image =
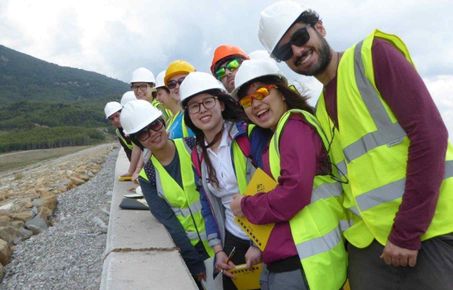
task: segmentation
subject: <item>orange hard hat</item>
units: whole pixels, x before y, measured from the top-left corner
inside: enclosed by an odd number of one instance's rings
[[[210,69],[212,73],[214,73],[215,65],[220,61],[228,57],[234,56],[238,56],[243,58],[244,59],[249,59],[248,55],[240,48],[236,46],[228,45],[224,44],[219,46],[215,49],[213,58],[212,63]]]

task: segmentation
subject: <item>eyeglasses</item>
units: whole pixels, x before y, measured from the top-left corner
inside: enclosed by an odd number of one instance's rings
[[[240,104],[244,109],[250,107],[252,104],[253,99],[260,100],[262,100],[270,94],[270,90],[278,87],[275,85],[266,85],[259,88],[253,93],[249,95],[242,97],[239,101]]]
[[[135,90],[138,89],[143,89],[141,90],[147,89],[147,88],[149,84],[147,83],[134,83],[132,84],[131,85],[131,89]]]
[[[167,85],[168,89],[172,89],[176,88],[177,85],[182,85],[180,84],[184,81],[185,77],[186,76],[182,77],[177,80],[173,80],[169,81]]]
[[[228,61],[220,67],[215,70],[215,75],[218,80],[220,80],[226,75],[226,71],[227,69],[231,72],[237,69],[238,69],[242,62],[242,60],[237,58],[235,58]]]
[[[206,98],[200,102],[196,102],[190,103],[186,106],[187,109],[190,114],[194,114],[199,113],[201,109],[201,104],[207,110],[212,108],[215,106],[217,97],[213,96]]]
[[[151,130],[157,132],[158,132],[163,128],[164,124],[163,120],[159,118],[151,123],[147,126],[138,132],[134,134],[137,139],[142,142],[146,140],[150,137],[150,132]]]
[[[280,47],[275,48],[271,55],[278,61],[286,61],[292,57],[293,53],[292,49],[292,45],[294,45],[298,47],[300,47],[304,45],[309,41],[310,37],[308,30],[309,26],[311,25],[308,25],[302,28],[301,28],[293,33],[289,42],[280,46]]]

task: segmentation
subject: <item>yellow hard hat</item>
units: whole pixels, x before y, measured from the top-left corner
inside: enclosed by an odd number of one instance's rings
[[[176,60],[169,64],[169,65],[166,70],[164,81],[165,85],[168,85],[169,80],[174,76],[178,75],[179,74],[188,74],[195,71],[195,67],[188,62],[183,60]]]

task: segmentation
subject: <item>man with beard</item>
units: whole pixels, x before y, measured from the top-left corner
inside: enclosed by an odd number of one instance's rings
[[[342,180],[345,197],[343,204],[350,216],[350,226],[343,231],[348,242],[349,260],[349,281],[352,289],[453,289],[453,203],[453,147],[448,142],[448,133],[439,113],[422,79],[416,71],[406,46],[397,36],[375,30],[362,41],[343,52],[336,52],[325,40],[326,30],[317,13],[294,2],[283,1],[274,3],[261,12],[259,36],[261,42],[274,59],[284,61],[297,74],[313,76],[323,84],[323,91],[318,101],[316,114],[330,141],[329,155],[334,166],[336,176]]]

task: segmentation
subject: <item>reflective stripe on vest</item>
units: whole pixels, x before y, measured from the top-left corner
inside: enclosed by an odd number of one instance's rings
[[[292,237],[310,289],[340,289],[346,279],[347,265],[347,256],[340,228],[348,228],[349,224],[344,213],[341,203],[342,195],[341,185],[329,176],[317,175],[314,179],[311,203],[302,208],[289,222]],[[269,164],[273,178],[277,181],[280,176],[280,157],[279,146],[281,134],[291,114],[299,114],[305,120],[313,126],[323,142],[324,146],[329,144],[315,117],[305,111],[293,109],[286,112],[280,119],[270,142],[269,151]]]
[[[329,251],[338,245],[338,244],[342,239],[342,235],[339,228],[334,228],[332,231],[325,235],[302,243],[297,244],[296,246],[300,259],[304,259],[314,255]]]
[[[405,189],[408,152],[410,141],[390,108],[380,94],[376,86],[373,65],[372,46],[376,37],[386,40],[402,53],[409,63],[412,63],[407,48],[399,38],[376,30],[361,42],[344,52],[339,64],[337,76],[337,99],[338,127],[334,127],[326,108],[324,95],[320,100],[317,112],[324,130],[332,130],[330,135],[333,150],[329,153],[340,170],[347,175],[350,183],[343,186],[346,196],[343,204],[348,210],[348,215],[354,222],[343,235],[357,248],[365,248],[375,239],[383,245],[387,242],[395,216],[398,212]],[[435,214],[426,232],[420,236],[421,241],[453,231],[453,218],[450,217],[453,210],[453,178],[453,148],[449,142],[447,148],[444,179],[440,188]]]
[[[156,176],[156,188],[159,196],[166,200],[171,207],[176,217],[183,227],[193,246],[201,240],[207,253],[212,256],[212,248],[208,245],[204,220],[202,214],[202,207],[199,193],[195,183],[195,177],[192,166],[190,153],[190,149],[182,138],[173,140],[179,160],[182,183],[182,187],[170,176],[166,170],[156,158],[152,155],[150,159],[153,165]]]
[[[133,145],[132,142],[127,142],[121,134],[119,130],[120,129],[116,129],[115,131],[118,138],[120,138],[127,147],[127,148],[131,150],[133,149]]]

